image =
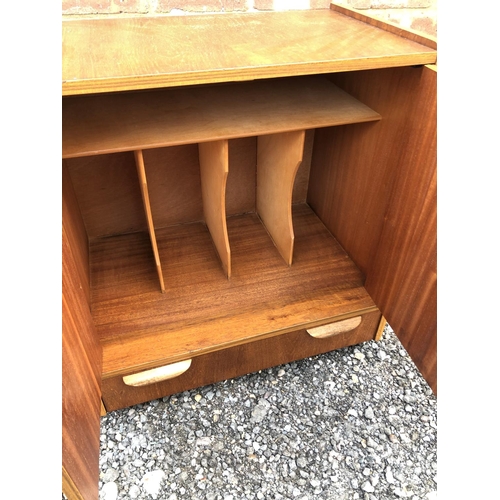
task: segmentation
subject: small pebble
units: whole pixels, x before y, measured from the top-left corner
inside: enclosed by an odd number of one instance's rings
[[[366,418],[371,420],[374,419],[374,412],[372,408],[370,407],[369,407],[365,410],[364,415]]]
[[[362,490],[366,492],[371,493],[375,491],[375,489],[371,483],[370,481],[365,481],[361,487]]]
[[[109,482],[104,484],[101,490],[101,494],[100,499],[103,500],[116,500],[118,495],[118,487],[116,483],[114,482]]]

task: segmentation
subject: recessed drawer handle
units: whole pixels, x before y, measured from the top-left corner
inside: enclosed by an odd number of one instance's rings
[[[336,322],[326,325],[314,328],[306,329],[307,333],[316,338],[325,338],[337,335],[341,333],[347,332],[354,329],[359,326],[362,320],[361,315],[356,317],[350,318],[345,320]]]
[[[167,380],[178,376],[185,372],[190,367],[192,359],[188,359],[183,361],[163,366],[137,373],[129,375],[123,377],[123,382],[127,385],[137,387],[159,382]]]

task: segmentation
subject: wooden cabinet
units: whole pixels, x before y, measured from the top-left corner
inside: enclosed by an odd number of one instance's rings
[[[436,48],[434,42],[333,5],[332,10],[146,18],[79,19],[63,22],[63,346],[63,475],[65,492],[78,498],[97,498],[100,401],[108,411],[375,338],[386,317],[431,385],[436,391],[436,113]]]

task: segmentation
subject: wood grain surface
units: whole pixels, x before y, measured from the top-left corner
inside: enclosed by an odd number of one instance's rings
[[[87,234],[90,240],[100,237],[147,230],[135,166],[133,153],[129,152],[64,160],[75,191]],[[203,220],[203,213],[198,144],[143,150],[151,209],[156,228]],[[226,212],[228,216],[256,211],[256,185],[257,137],[229,140],[229,171],[226,187]],[[296,176],[293,194],[293,203],[306,202],[314,131],[306,132],[304,157]]]
[[[87,157],[65,160],[76,196],[89,241],[97,237],[139,231],[148,231],[133,152]],[[156,221],[156,214],[153,206],[153,215]]]
[[[325,10],[243,13],[227,13],[223,15],[162,16],[152,17],[125,17],[113,16],[97,19],[64,19],[62,25],[63,58],[62,75],[62,95],[128,90],[301,75],[436,63],[436,50],[336,12]]]
[[[63,487],[73,499],[77,490],[84,499],[98,499],[100,415],[101,403],[101,380],[102,352],[95,331],[87,300],[83,289],[75,260],[75,256],[70,247],[70,242],[66,228],[71,221],[67,219],[63,222],[62,269],[62,451]]]
[[[316,339],[307,334],[305,330],[294,331],[281,335],[235,346],[226,349],[195,357],[189,369],[178,377],[162,382],[140,387],[130,387],[124,384],[121,376],[103,379],[103,396],[109,411],[178,393],[198,387],[225,380],[293,361],[313,356],[347,346],[361,343],[373,339],[380,317],[380,312],[375,311],[363,315],[361,323],[354,329],[329,338]]]
[[[86,500],[81,494],[71,477],[64,467],[62,467],[62,490],[64,494],[68,500]]]
[[[295,233],[294,263],[288,268],[255,214],[231,217],[227,221],[232,253],[232,276],[230,282],[225,278],[207,229],[201,224],[187,224],[159,230],[157,234],[166,285],[166,294],[157,293],[154,262],[149,253],[147,235],[135,234],[97,240],[91,245],[91,261],[93,292],[93,316],[103,347],[103,377],[150,368],[252,340],[329,322],[375,310],[375,306],[363,287],[364,278],[307,205],[296,205],[293,212]]]
[[[277,134],[266,135],[258,137],[256,209],[259,216],[286,264],[291,265],[293,258],[294,235],[291,206],[295,177],[303,157],[305,136],[305,131],[296,131]]]
[[[220,140],[199,144],[199,155],[201,179],[204,219],[210,233],[225,274],[228,279],[231,277],[231,254],[229,241],[227,232],[226,215],[226,186],[229,169],[228,140]]]
[[[159,282],[161,291],[163,294],[165,291],[165,286],[158,249],[156,238],[155,229],[149,198],[148,186],[144,163],[143,153],[140,149],[134,152],[138,176],[138,179],[141,191],[144,210],[147,222],[149,235],[153,252]]]
[[[433,37],[411,29],[403,28],[399,25],[386,20],[378,19],[369,15],[366,15],[362,10],[356,9],[343,5],[338,5],[333,2],[329,5],[331,10],[358,20],[370,25],[381,29],[388,32],[393,33],[400,37],[408,39],[433,49],[437,49],[437,40]]]
[[[67,235],[72,252],[75,254],[75,264],[77,268],[80,282],[86,298],[88,306],[90,307],[90,279],[89,256],[89,244],[87,232],[82,218],[78,201],[75,193],[66,162],[63,160],[62,169],[62,216],[66,221]]]
[[[434,68],[422,68],[418,89],[413,95],[414,107],[406,125],[407,143],[400,151],[397,174],[389,203],[386,219],[375,258],[367,277],[366,286],[400,340],[431,387],[437,394],[437,164],[437,127],[436,86],[437,74]]]
[[[436,73],[429,68],[402,68],[332,75],[333,82],[380,113],[384,118],[376,124],[365,124],[317,130],[310,175],[308,202],[367,278],[367,289],[431,386],[436,390],[435,354],[436,350],[435,253],[435,203],[432,180],[436,170],[436,150],[435,79]]]
[[[380,115],[339,89],[323,76],[308,77],[238,83],[162,90],[64,98],[62,109],[63,131],[63,158],[112,153],[251,136],[328,126],[379,120]]]

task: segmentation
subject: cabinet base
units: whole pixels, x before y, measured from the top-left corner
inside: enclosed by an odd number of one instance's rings
[[[272,367],[374,339],[381,319],[381,313],[376,311],[362,315],[361,323],[355,328],[327,338],[314,338],[304,329],[232,347],[193,358],[190,368],[177,377],[161,382],[139,387],[125,385],[122,375],[102,380],[103,401],[107,411],[111,411],[167,396]]]

